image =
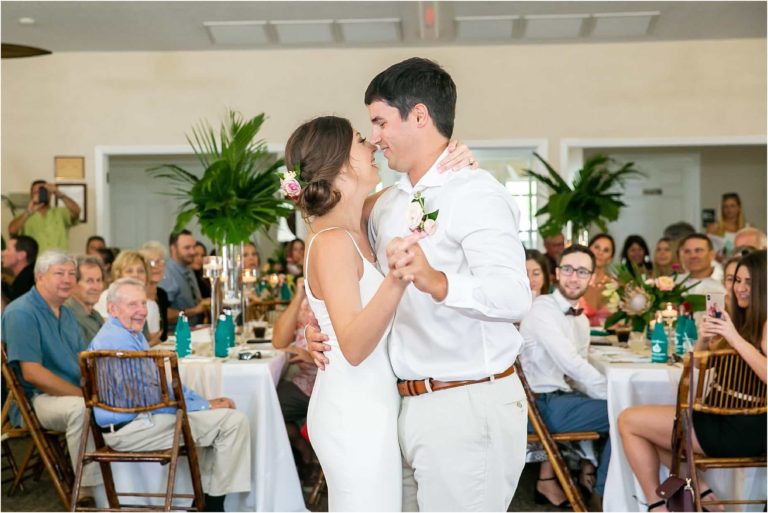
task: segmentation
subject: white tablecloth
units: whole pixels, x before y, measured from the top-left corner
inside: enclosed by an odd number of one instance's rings
[[[628,351],[613,347],[591,346],[589,357],[590,363],[607,376],[608,385],[607,400],[610,424],[611,456],[603,500],[603,511],[645,511],[645,507],[639,504],[633,495],[646,502],[641,489],[626,458],[618,429],[617,418],[620,412],[631,406],[645,404],[676,404],[677,389],[682,370],[681,364],[674,365],[643,363],[635,361],[638,357]],[[753,498],[766,497],[766,469],[711,469],[705,475],[708,483],[720,498],[748,497]],[[668,475],[667,469],[662,469],[662,479]],[[748,510],[762,511],[762,507],[758,506]],[[633,363],[619,363],[629,361]]]
[[[236,360],[186,359],[180,361],[180,371],[183,384],[208,398],[224,396],[234,399],[238,410],[243,411],[248,417],[251,429],[251,475],[252,487],[250,493],[228,494],[224,507],[228,511],[306,511],[301,487],[281,413],[275,388],[286,360],[285,353],[272,350],[265,350],[271,357],[259,360],[241,361]],[[167,467],[152,463],[138,464],[112,464],[113,474],[117,491],[160,491],[158,486],[166,481]],[[181,459],[178,464],[176,488],[180,493],[190,493],[191,485],[186,459]],[[127,497],[126,502],[141,503],[138,499]]]

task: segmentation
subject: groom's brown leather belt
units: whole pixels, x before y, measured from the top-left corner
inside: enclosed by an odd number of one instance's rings
[[[491,377],[475,380],[451,381],[445,382],[429,378],[422,380],[404,380],[397,383],[399,394],[403,397],[416,396],[437,391],[469,385],[486,382],[496,379],[500,379],[512,375],[515,371],[513,365],[506,370]]]

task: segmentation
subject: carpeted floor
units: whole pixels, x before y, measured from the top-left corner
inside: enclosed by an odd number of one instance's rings
[[[8,482],[3,484],[0,505],[1,511],[61,511],[63,508],[47,474],[44,472],[39,482],[28,481],[24,491],[9,497],[7,493],[9,486]],[[520,480],[517,492],[508,511],[563,511],[553,506],[543,506],[535,504],[533,500],[533,489],[538,469],[536,464],[526,466]],[[327,511],[327,502],[324,496],[314,511]],[[12,441],[12,449],[15,455],[23,449],[19,442]],[[594,499],[588,506],[591,511],[597,511],[598,505]],[[3,478],[8,477],[4,473]]]

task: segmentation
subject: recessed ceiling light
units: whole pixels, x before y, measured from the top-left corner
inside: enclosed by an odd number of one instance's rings
[[[600,13],[592,14],[596,21],[591,35],[598,37],[634,37],[646,35],[654,18],[660,15],[660,11],[649,11],[647,12]]]
[[[203,24],[208,31],[211,39],[214,44],[223,45],[263,45],[269,43],[269,39],[266,32],[267,21],[223,21],[219,22],[204,22]]]
[[[585,19],[590,17],[586,14],[553,14],[551,15],[526,15],[524,18],[526,22],[525,37],[530,38],[570,38],[577,37],[581,34],[582,25]]]
[[[381,18],[377,19],[341,19],[337,21],[341,29],[341,34],[344,42],[365,43],[377,43],[388,42],[393,43],[401,40],[401,31],[400,27],[401,21],[399,18]]]
[[[19,18],[18,23],[22,25],[30,25],[35,24],[35,19],[34,19],[30,17],[23,17]]]
[[[505,15],[501,16],[458,16],[454,18],[457,26],[456,32],[459,39],[478,40],[507,39],[512,37],[513,27],[513,23],[520,17],[515,15]]]
[[[315,44],[334,43],[333,26],[334,20],[330,19],[324,20],[277,20],[269,22],[275,27],[279,42],[285,44]]]

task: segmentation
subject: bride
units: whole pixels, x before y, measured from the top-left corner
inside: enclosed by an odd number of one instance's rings
[[[310,224],[310,234],[305,259],[305,287],[309,304],[330,344],[341,350],[326,353],[331,363],[318,375],[309,404],[307,419],[310,438],[327,480],[330,511],[401,511],[402,467],[397,428],[400,399],[387,353],[386,340],[396,308],[409,281],[395,278],[391,272],[382,277],[375,264],[375,255],[368,240],[364,211],[369,212],[375,197],[369,195],[380,181],[374,155],[377,148],[354,130],[348,120],[332,116],[314,118],[297,128],[288,140],[285,155],[287,169],[298,171],[293,187],[283,184],[283,189],[295,200]],[[421,235],[416,234],[391,242],[406,247],[418,242]],[[450,159],[464,158],[465,147]]]

